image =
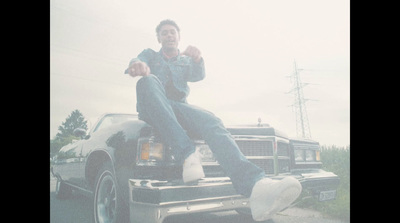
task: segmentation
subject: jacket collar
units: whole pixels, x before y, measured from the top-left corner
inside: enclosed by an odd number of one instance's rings
[[[174,61],[179,60],[180,56],[180,51],[178,48],[178,55],[173,57],[170,57],[166,54],[165,53],[163,50],[163,48],[161,48],[159,52],[159,53],[164,60],[169,61]]]

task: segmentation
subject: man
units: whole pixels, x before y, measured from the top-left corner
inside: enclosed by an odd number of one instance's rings
[[[205,176],[202,168],[200,155],[195,150],[195,145],[187,133],[194,133],[206,141],[221,166],[230,178],[237,192],[249,198],[253,219],[257,221],[263,221],[268,219],[277,212],[290,205],[299,195],[302,189],[301,185],[294,177],[287,177],[281,180],[274,180],[265,177],[264,171],[246,159],[239,149],[234,139],[224,126],[221,120],[212,113],[198,107],[188,104],[186,99],[189,93],[187,82],[196,82],[205,78],[205,69],[204,62],[199,49],[193,46],[189,46],[181,53],[178,48],[180,37],[180,30],[177,24],[171,20],[162,20],[156,29],[157,39],[162,46],[158,53],[151,49],[145,49],[135,58],[131,60],[125,72],[133,77],[142,76],[136,85],[137,97],[137,109],[140,119],[152,125],[160,134],[162,140],[174,148],[173,154],[175,159],[183,164],[183,179],[185,183],[196,181]]]

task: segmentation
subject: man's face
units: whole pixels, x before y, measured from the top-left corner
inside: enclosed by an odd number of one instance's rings
[[[168,50],[169,49],[176,49],[178,48],[178,44],[180,40],[180,36],[179,33],[176,28],[172,25],[167,24],[162,26],[157,36],[158,42],[161,43],[163,48]]]

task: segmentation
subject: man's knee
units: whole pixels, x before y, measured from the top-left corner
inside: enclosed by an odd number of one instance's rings
[[[141,77],[138,81],[136,85],[136,88],[138,93],[145,92],[152,89],[159,87],[162,87],[162,85],[159,79],[155,75],[151,74],[150,75]]]
[[[137,87],[141,87],[142,85],[147,86],[156,85],[154,84],[159,84],[160,82],[159,80],[155,75],[151,74],[150,75],[144,76],[139,79],[137,83]]]

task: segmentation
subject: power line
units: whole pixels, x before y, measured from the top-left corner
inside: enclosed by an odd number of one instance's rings
[[[301,69],[301,71],[317,72],[342,72],[346,70],[342,70],[328,69]]]
[[[113,26],[109,21],[102,19],[104,20],[100,20],[97,18],[87,16],[81,9],[72,9],[72,8],[65,5],[66,4],[59,4],[61,3],[54,4],[54,3],[50,5],[51,10],[56,10],[61,11],[74,17],[88,21],[92,23],[104,25]],[[56,13],[53,11],[52,12],[51,14]]]
[[[61,52],[61,53],[70,54],[72,53],[81,57],[85,57],[90,59],[99,61],[111,63],[116,65],[127,66],[127,62],[123,62],[122,59],[112,58],[111,57],[97,56],[91,53],[85,52],[79,49],[68,47],[62,46],[55,44],[50,44],[51,48],[51,50],[55,50]]]
[[[117,29],[126,30],[135,29],[135,23],[128,24],[123,22],[119,22],[117,23],[113,20],[102,17],[96,16],[88,16],[86,12],[80,8],[75,7],[75,8],[69,6],[58,2],[57,4],[52,3],[50,6],[51,10],[50,14],[53,15],[59,12],[62,12],[67,14],[70,16],[83,20],[85,20],[91,23],[102,26],[106,26],[113,29]],[[57,12],[54,11],[59,11]]]
[[[50,6],[53,14],[57,14],[58,12],[62,12],[68,14],[68,16],[76,18],[87,21],[94,24],[105,27],[118,28],[122,30],[130,30],[136,28],[131,25],[128,25],[124,23],[118,23],[114,22],[109,19],[100,18],[100,17],[87,16],[83,10],[78,8],[73,8],[59,2],[58,1],[55,5],[54,1]],[[92,59],[98,61],[103,61],[114,64],[123,66],[127,66],[127,64],[131,58],[127,60],[119,58],[115,58],[100,56],[93,54],[94,53],[85,52],[79,49],[63,46],[55,44],[53,40],[50,45],[52,50],[68,52],[72,52],[81,56]]]
[[[120,83],[121,82],[106,81],[104,80],[92,79],[79,76],[70,75],[66,74],[63,74],[55,72],[50,72],[50,76],[59,76],[63,77],[70,78],[78,79],[86,81],[97,82],[105,84],[111,84],[115,85],[124,86],[132,87],[132,85]],[[120,74],[123,75],[125,74]]]

